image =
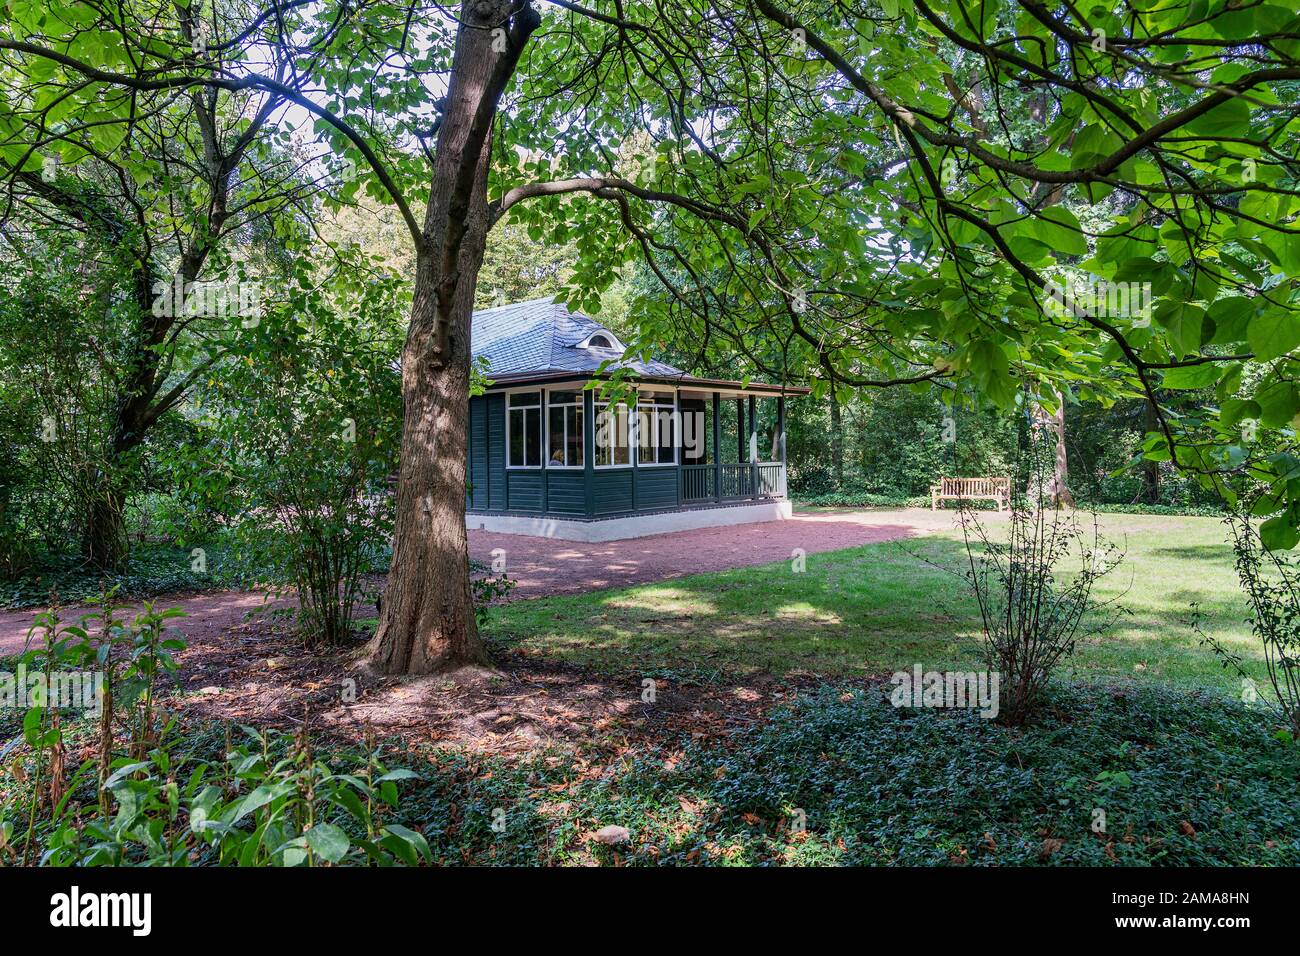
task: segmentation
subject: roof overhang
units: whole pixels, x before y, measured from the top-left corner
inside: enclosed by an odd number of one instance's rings
[[[671,376],[636,375],[631,377],[637,384],[665,385],[709,391],[721,391],[770,396],[793,396],[811,394],[809,387],[752,382],[746,384],[738,381],[697,378],[689,375]],[[608,379],[612,377],[609,373],[553,371],[548,371],[505,374],[493,377],[487,391],[499,390],[533,384],[586,382],[595,379]]]

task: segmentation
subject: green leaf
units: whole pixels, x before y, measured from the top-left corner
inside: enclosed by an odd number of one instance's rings
[[[1184,127],[1184,131],[1195,136],[1216,137],[1243,133],[1248,130],[1250,122],[1250,107],[1244,99],[1234,97],[1208,111],[1190,122]]]
[[[1286,354],[1300,345],[1300,321],[1281,310],[1259,314],[1250,320],[1247,331],[1247,341],[1259,360],[1266,361]]]
[[[1266,548],[1272,551],[1281,551],[1293,549],[1300,541],[1300,530],[1295,525],[1292,514],[1288,511],[1264,522],[1260,527],[1260,535],[1261,541]]]
[[[1258,419],[1262,413],[1259,404],[1252,400],[1227,399],[1221,403],[1220,418],[1224,425],[1232,427],[1247,419]]]
[[[1077,218],[1066,207],[1054,206],[1043,210],[1034,221],[1034,236],[1059,253],[1070,255],[1087,255],[1088,247]]]
[[[417,779],[421,779],[419,774],[409,769],[403,768],[390,771],[378,778],[377,783]]]
[[[1292,382],[1281,380],[1272,380],[1256,391],[1254,398],[1260,409],[1260,423],[1267,428],[1280,427],[1290,422],[1300,407],[1300,394]]]
[[[1252,316],[1256,313],[1256,306],[1253,300],[1244,296],[1230,296],[1215,301],[1208,308],[1208,316],[1214,322],[1215,330],[1213,341],[1217,343],[1231,343],[1245,340]]]
[[[350,847],[350,841],[347,835],[341,828],[329,823],[319,823],[306,832],[307,843],[320,857],[331,863],[338,863],[343,859]]]
[[[1180,367],[1167,370],[1164,374],[1162,383],[1165,388],[1182,390],[1203,388],[1213,384],[1218,380],[1221,370],[1214,362],[1204,364]]]
[[[384,829],[384,836],[378,841],[409,865],[418,865],[417,853],[427,859],[431,859],[431,852],[426,840],[421,834],[397,824],[389,824]]]

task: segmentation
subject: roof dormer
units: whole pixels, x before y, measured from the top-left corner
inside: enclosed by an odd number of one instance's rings
[[[610,332],[603,328],[594,331],[574,347],[585,349],[596,349],[616,351],[621,353],[626,351],[625,346]]]

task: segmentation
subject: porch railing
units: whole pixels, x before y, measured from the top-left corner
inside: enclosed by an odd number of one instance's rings
[[[782,462],[759,462],[755,463],[737,463],[684,465],[680,467],[680,484],[681,500],[686,503],[780,498],[786,496],[786,468]]]

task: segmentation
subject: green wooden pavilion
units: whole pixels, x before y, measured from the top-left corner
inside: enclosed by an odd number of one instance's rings
[[[588,541],[606,541],[695,528],[782,519],[791,515],[786,492],[785,397],[809,393],[807,388],[696,378],[664,362],[623,358],[626,349],[612,330],[547,298],[478,311],[473,318],[471,351],[486,364],[490,387],[470,400],[467,523],[470,528]],[[588,385],[624,368],[634,374],[637,398],[612,405]]]

